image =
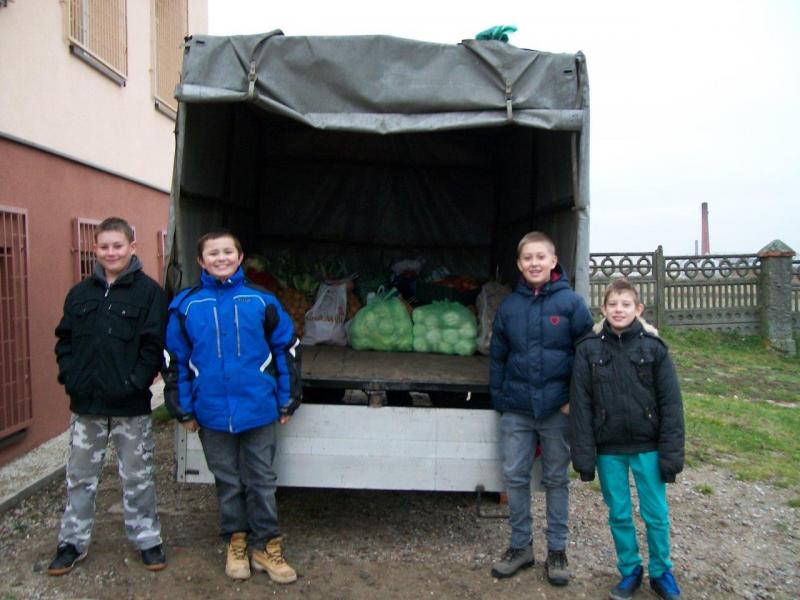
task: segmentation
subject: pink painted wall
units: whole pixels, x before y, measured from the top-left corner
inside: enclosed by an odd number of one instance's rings
[[[53,349],[55,341],[54,329],[60,318],[65,295],[74,282],[73,270],[72,235],[74,218],[81,217],[99,220],[109,216],[123,217],[136,227],[138,246],[137,252],[148,275],[159,280],[157,232],[167,227],[169,194],[0,137],[0,205],[28,209],[29,310],[31,353],[31,371],[33,423],[19,441],[0,449],[0,466],[65,430],[69,419],[68,398],[56,381],[57,369]]]

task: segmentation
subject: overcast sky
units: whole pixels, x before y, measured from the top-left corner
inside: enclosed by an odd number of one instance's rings
[[[221,35],[255,33],[280,29],[287,35],[385,34],[440,43],[456,43],[492,25],[513,24],[519,29],[510,39],[515,46],[550,52],[584,52],[587,56],[591,93],[591,251],[651,250],[661,243],[669,254],[691,254],[700,235],[700,202],[709,202],[711,252],[716,253],[752,253],[777,237],[800,253],[800,2],[792,0],[674,1],[661,3],[623,0],[552,2],[508,0],[498,1],[404,0],[396,2],[341,0],[290,2],[251,0],[209,0],[209,33]]]

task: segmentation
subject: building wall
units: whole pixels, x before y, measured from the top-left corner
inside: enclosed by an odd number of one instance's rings
[[[67,426],[69,415],[69,400],[56,380],[57,368],[53,349],[55,342],[54,330],[61,316],[64,297],[71,286],[75,284],[73,270],[74,261],[72,229],[75,217],[99,219],[114,215],[124,218],[135,226],[137,234],[137,254],[143,262],[145,272],[158,280],[157,232],[165,227],[168,209],[168,195],[163,192],[0,137],[0,205],[28,209],[28,308],[31,351],[31,372],[33,423],[14,443],[0,448],[0,466],[63,431]]]
[[[66,18],[67,2],[52,0],[25,0],[11,3],[0,9],[0,55],[3,59],[0,77],[0,132],[44,146],[165,189],[170,186],[174,152],[174,121],[154,108],[152,79],[153,47],[151,43],[153,0],[127,0],[128,70],[126,85],[121,86],[70,53],[67,37]],[[189,0],[189,33],[207,32],[207,0]]]

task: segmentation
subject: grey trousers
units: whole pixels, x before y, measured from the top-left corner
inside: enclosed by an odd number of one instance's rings
[[[531,472],[534,455],[537,445],[541,447],[542,473],[542,483],[545,489],[546,517],[546,538],[548,550],[565,550],[568,530],[569,478],[570,450],[567,438],[568,417],[559,411],[543,419],[505,411],[500,418],[501,443],[503,455],[503,469],[508,498],[509,520],[512,532],[510,546],[514,548],[522,548],[532,542],[531,492]]]
[[[248,546],[263,548],[268,540],[279,535],[275,494],[277,477],[273,468],[276,445],[275,423],[236,434],[201,428],[199,434],[208,467],[214,476],[218,500],[221,537],[227,542],[233,532],[248,532]]]
[[[73,414],[71,418],[69,458],[66,471],[67,501],[58,538],[59,543],[71,543],[82,553],[89,546],[95,515],[97,489],[109,439],[113,441],[117,453],[119,474],[122,481],[125,534],[139,551],[161,544],[160,523],[156,510],[156,499],[154,473],[154,443],[149,415],[130,417],[110,417]]]

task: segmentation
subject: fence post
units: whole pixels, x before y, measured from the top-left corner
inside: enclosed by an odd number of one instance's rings
[[[655,281],[655,297],[656,303],[655,308],[655,327],[660,328],[666,324],[666,298],[665,265],[663,248],[660,244],[655,251],[653,264]]]
[[[775,349],[794,354],[797,349],[793,334],[793,320],[791,302],[792,259],[796,252],[780,240],[775,240],[756,253],[760,259],[759,286],[759,315],[761,334],[764,340]]]

